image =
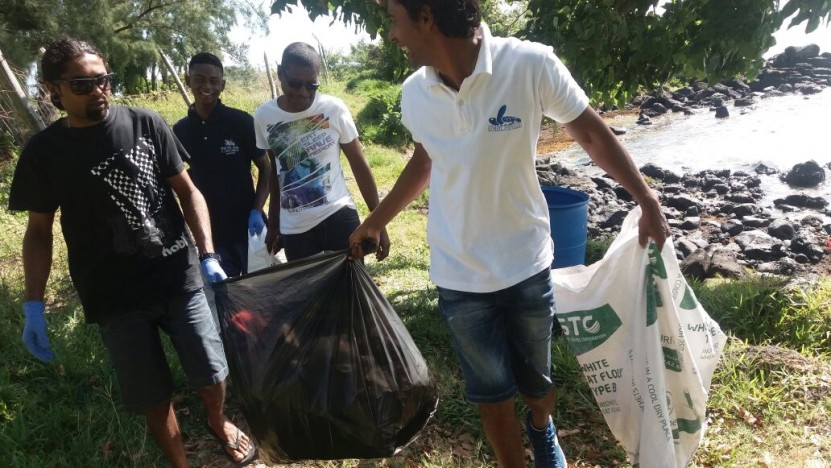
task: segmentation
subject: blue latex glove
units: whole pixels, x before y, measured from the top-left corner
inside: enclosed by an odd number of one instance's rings
[[[42,361],[50,361],[55,357],[49,346],[49,340],[46,333],[46,321],[44,316],[45,306],[43,302],[38,300],[24,302],[23,307],[25,319],[22,338],[30,353]]]
[[[204,276],[210,283],[214,283],[218,282],[227,278],[226,274],[219,263],[215,258],[205,258],[201,263],[202,272]]]
[[[248,227],[249,235],[260,234],[266,225],[264,217],[263,212],[257,209],[252,209],[249,215],[248,222]]]

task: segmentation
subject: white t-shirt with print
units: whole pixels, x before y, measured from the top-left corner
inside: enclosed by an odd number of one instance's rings
[[[536,145],[543,115],[565,124],[578,117],[588,107],[588,98],[550,47],[513,38],[492,37],[484,24],[481,29],[483,38],[474,71],[462,84],[458,92],[443,84],[434,67],[422,67],[405,81],[402,93],[402,120],[417,142],[422,144],[432,161],[427,239],[431,249],[430,277],[440,287],[469,292],[492,292],[514,285],[549,267],[553,257],[548,208],[535,172]]]
[[[273,99],[261,105],[254,113],[256,139],[258,148],[272,150],[276,158],[275,172],[280,183],[280,230],[282,234],[299,234],[309,230],[345,206],[356,207],[346,186],[340,160],[341,144],[350,143],[359,136],[350,113],[343,101],[332,96],[318,93],[310,107],[302,112],[295,113],[282,110]]]

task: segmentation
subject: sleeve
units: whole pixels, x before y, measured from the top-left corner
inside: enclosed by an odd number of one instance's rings
[[[411,105],[412,99],[412,90],[415,85],[409,83],[410,79],[409,77],[402,86],[401,107],[401,119],[402,123],[410,133],[415,143],[421,143],[420,138],[417,133],[418,129],[413,126],[415,120],[411,117],[413,106]]]
[[[183,145],[173,133],[169,125],[159,115],[154,115],[153,118],[154,129],[156,133],[157,149],[159,153],[157,157],[160,167],[161,175],[166,178],[180,174],[185,169],[183,161],[189,161],[190,157]]]
[[[333,116],[339,133],[339,143],[344,144],[349,143],[359,137],[358,132],[352,116],[344,102],[339,99],[334,99],[335,105],[335,115]]]
[[[261,158],[266,154],[266,150],[260,147],[257,139],[254,120],[252,116],[246,113],[243,113],[243,121],[244,143],[245,147],[248,151],[247,152],[252,161]]]
[[[265,127],[265,117],[264,119],[262,108],[260,108],[255,111],[253,118],[253,122],[255,137],[256,147],[265,150],[271,149],[269,144]]]
[[[36,163],[37,155],[35,140],[30,140],[22,152],[18,161],[10,189],[8,206],[10,211],[31,211],[39,213],[53,213],[59,208],[59,203],[55,197],[52,189],[45,176]]]
[[[582,88],[576,82],[569,71],[556,55],[551,47],[545,47],[539,85],[541,105],[544,115],[561,123],[569,123],[578,117],[588,106],[589,100]]]
[[[173,135],[176,139],[184,149],[184,145],[182,142],[183,136],[187,134],[185,117],[172,126]],[[186,163],[191,164],[191,158],[185,147],[184,154],[181,155],[182,160]]]

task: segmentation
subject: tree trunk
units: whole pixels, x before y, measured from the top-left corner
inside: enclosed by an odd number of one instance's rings
[[[24,139],[27,139],[36,133],[45,128],[45,124],[37,113],[30,104],[27,95],[15,76],[0,49],[0,82],[3,88],[12,89],[17,96],[17,100],[13,97],[9,99],[19,117],[18,119],[25,130],[21,132]]]

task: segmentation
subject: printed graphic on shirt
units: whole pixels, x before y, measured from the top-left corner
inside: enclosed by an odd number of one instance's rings
[[[319,114],[314,116],[289,122],[279,122],[266,126],[269,146],[276,156],[279,167],[281,194],[281,208],[291,212],[298,212],[325,204],[332,187],[331,174],[331,163],[323,163],[317,156],[336,145],[337,141],[331,133],[322,131],[329,128],[328,117]]]
[[[188,246],[183,232],[173,232],[161,209],[167,192],[159,185],[160,173],[156,158],[155,148],[148,137],[140,137],[134,149],[114,153],[107,159],[91,169],[91,173],[103,180],[108,188],[109,195],[118,207],[123,215],[109,220],[114,235],[113,240],[116,252],[126,254],[140,251],[148,257],[168,256]]]
[[[512,116],[505,115],[507,110],[507,105],[502,105],[499,109],[496,116],[489,118],[488,132],[497,132],[508,131],[521,128],[522,126],[522,122],[520,118]]]
[[[223,144],[220,149],[220,153],[224,155],[234,155],[239,153],[239,147],[235,141],[226,138]]]

